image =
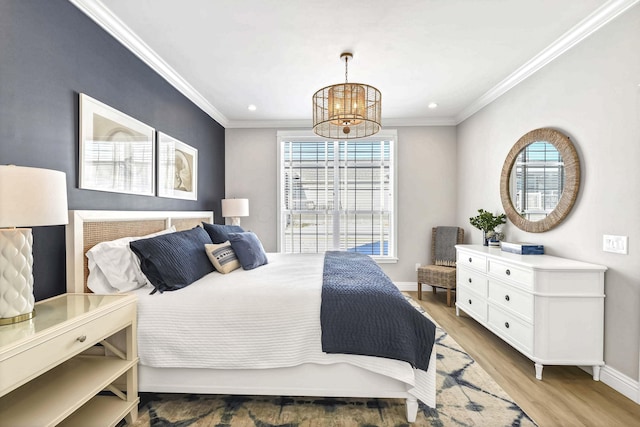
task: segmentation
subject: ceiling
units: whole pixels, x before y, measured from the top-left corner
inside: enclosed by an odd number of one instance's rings
[[[349,63],[348,81],[370,84],[382,92],[382,126],[448,124],[460,122],[542,67],[639,0],[370,0],[364,1],[324,0],[70,0],[216,120],[226,127],[311,127],[311,99],[314,92],[327,85],[344,82],[344,63],[339,60],[340,52],[351,51],[355,57]],[[432,101],[439,105],[434,110],[427,107]],[[256,111],[248,111],[249,104],[256,105]]]

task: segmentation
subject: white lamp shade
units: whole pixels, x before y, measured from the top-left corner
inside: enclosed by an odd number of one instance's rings
[[[30,319],[34,314],[33,278],[32,269],[33,265],[32,246],[33,240],[31,228],[13,228],[68,224],[66,173],[47,169],[2,165],[0,169],[0,326]]]
[[[0,228],[7,227],[27,227],[68,224],[68,217],[66,176],[64,172],[46,169],[8,165],[1,165],[0,170]]]
[[[244,217],[249,216],[249,203],[248,199],[223,199],[221,203],[222,207],[222,217]]]

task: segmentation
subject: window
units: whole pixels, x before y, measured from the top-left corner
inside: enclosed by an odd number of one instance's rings
[[[279,243],[279,251],[287,253],[316,253],[328,250],[345,250],[363,253],[381,260],[395,260],[395,132],[378,133],[375,138],[339,141],[329,141],[315,136],[279,131]]]

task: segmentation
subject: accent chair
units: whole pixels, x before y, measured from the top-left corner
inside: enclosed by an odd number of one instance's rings
[[[431,264],[419,267],[417,272],[418,294],[418,298],[422,300],[422,284],[431,286],[435,296],[438,288],[442,288],[447,290],[447,304],[450,308],[452,304],[451,291],[456,289],[456,256],[455,245],[464,243],[464,229],[457,227],[433,227],[431,238]]]

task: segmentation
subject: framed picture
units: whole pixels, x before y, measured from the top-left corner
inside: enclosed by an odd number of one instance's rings
[[[198,155],[198,150],[172,137],[158,131],[158,196],[162,197],[175,198],[189,200],[197,200]]]
[[[84,94],[80,94],[79,188],[85,189],[152,196],[155,195],[155,154],[154,129],[147,125],[123,113]]]

